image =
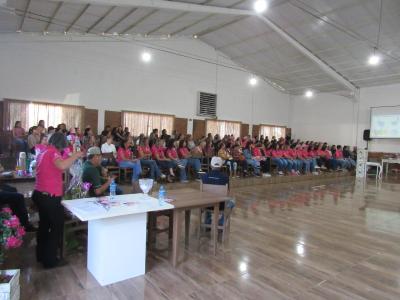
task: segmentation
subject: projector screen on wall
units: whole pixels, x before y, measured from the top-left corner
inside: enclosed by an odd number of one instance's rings
[[[370,138],[374,139],[381,138],[400,138],[400,104],[399,106],[371,107],[371,121]]]

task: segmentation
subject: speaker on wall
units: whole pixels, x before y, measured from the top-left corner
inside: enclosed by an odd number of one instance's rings
[[[363,135],[364,142],[365,141],[369,141],[371,140],[370,135],[370,131],[371,130],[368,129],[364,130]]]

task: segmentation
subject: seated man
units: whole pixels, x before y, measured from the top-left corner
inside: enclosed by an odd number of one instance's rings
[[[229,177],[221,171],[221,169],[224,163],[220,157],[213,156],[210,163],[211,167],[211,170],[202,176],[202,183],[205,184],[220,185],[224,185],[228,184],[229,188]],[[211,224],[211,213],[208,212],[206,215],[206,224]],[[236,205],[233,200],[228,200],[228,208],[232,208]],[[218,222],[220,226],[224,223],[223,213],[221,214]],[[225,203],[221,202],[219,208],[222,212],[225,208]],[[213,209],[210,207],[206,209]]]
[[[109,187],[112,182],[115,178],[113,177],[109,177],[105,178],[107,174],[107,170],[106,170],[101,167],[102,157],[101,152],[99,147],[90,147],[87,152],[87,159],[83,166],[82,181],[90,183],[91,185],[89,192],[89,197],[97,197],[105,195],[109,191]],[[122,191],[117,187],[116,194],[121,196]]]
[[[4,184],[0,183],[0,206],[8,205],[13,212],[18,218],[21,224],[27,232],[33,232],[37,229],[30,223],[25,203],[24,195],[17,192],[17,189],[11,186]]]

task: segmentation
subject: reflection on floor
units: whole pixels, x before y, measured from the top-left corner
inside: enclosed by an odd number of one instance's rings
[[[351,177],[326,180],[239,188],[233,190],[237,203],[232,220],[230,244],[224,249],[220,248],[216,257],[212,256],[211,243],[206,237],[198,246],[193,225],[193,236],[188,249],[182,252],[181,263],[176,270],[171,267],[168,260],[169,249],[166,235],[159,235],[155,249],[149,251],[146,275],[105,287],[101,287],[86,270],[84,249],[68,256],[69,265],[55,270],[43,270],[34,262],[34,238],[28,238],[24,248],[9,254],[6,267],[17,267],[23,269],[21,277],[22,299],[184,299],[230,300],[235,299],[399,299],[400,290],[400,182],[397,177],[379,185],[373,179],[365,185]]]

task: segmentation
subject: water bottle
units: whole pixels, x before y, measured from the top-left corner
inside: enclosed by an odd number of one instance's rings
[[[78,137],[75,137],[74,147],[74,151],[76,152],[80,152],[80,142]]]
[[[159,191],[158,195],[159,205],[162,206],[166,203],[165,202],[166,191],[163,185],[161,185]]]
[[[110,192],[110,200],[113,200],[115,198],[116,194],[116,188],[117,186],[114,179],[113,179],[111,183],[109,188]]]

